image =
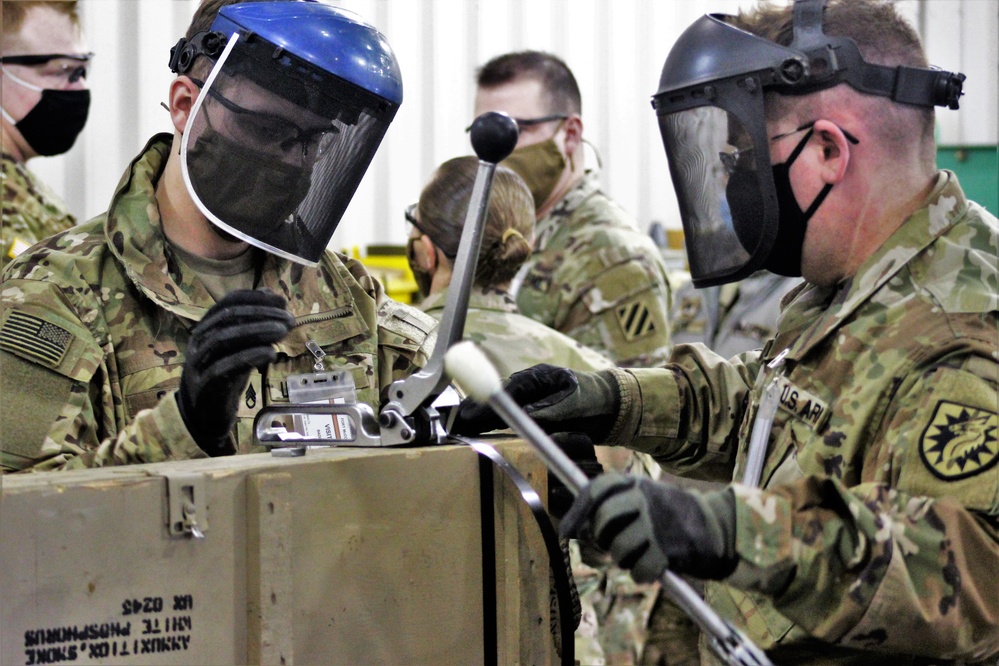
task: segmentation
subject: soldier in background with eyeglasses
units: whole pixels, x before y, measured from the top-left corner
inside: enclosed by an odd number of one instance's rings
[[[27,168],[26,162],[34,157],[58,155],[69,151],[86,122],[90,103],[86,74],[93,54],[88,52],[80,24],[75,1],[44,2],[6,1],[2,3],[2,38],[0,44],[0,98],[2,105],[0,128],[3,190],[2,225],[0,232],[0,269],[4,268],[10,260],[41,239],[73,226],[76,222],[63,201]]]
[[[670,344],[668,313],[670,298],[666,264],[648,235],[639,231],[632,217],[600,190],[597,173],[584,164],[582,106],[578,84],[565,62],[553,55],[534,50],[497,55],[478,70],[475,116],[488,111],[506,112],[517,121],[520,133],[516,150],[502,163],[524,178],[534,198],[537,218],[534,250],[515,281],[516,301],[521,312],[603,353],[621,367],[644,367],[663,364],[668,357]]]
[[[517,121],[520,132],[516,150],[501,164],[515,171],[527,184],[534,199],[537,219],[532,253],[512,283],[520,312],[598,351],[622,368],[664,365],[670,351],[669,309],[671,300],[666,266],[660,252],[648,235],[639,231],[632,217],[600,190],[597,172],[584,165],[581,95],[575,77],[564,61],[547,52],[525,51],[496,56],[478,70],[475,116],[488,111],[505,111]],[[582,555],[573,542],[573,570],[583,606],[583,619],[576,633],[576,654],[582,663],[637,664],[644,643],[648,614],[657,591],[655,585],[640,585],[589,544],[582,544]],[[659,478],[659,466],[645,453],[605,449],[599,453],[605,468]]]

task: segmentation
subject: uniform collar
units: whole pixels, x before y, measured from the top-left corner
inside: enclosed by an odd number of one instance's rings
[[[821,317],[807,332],[790,345],[788,360],[797,360],[825,339],[887,283],[964,217],[968,209],[968,203],[955,175],[948,171],[939,171],[933,188],[924,205],[906,220],[871,257],[864,262],[853,277],[835,287],[824,288],[808,284],[795,300],[794,310],[802,314],[821,312]],[[795,330],[793,322],[786,321],[780,328]],[[782,347],[779,337],[773,350],[780,351]],[[789,312],[788,316],[794,317],[794,312]]]
[[[482,288],[477,286],[472,288],[469,298],[468,309],[489,310],[514,313],[518,312],[515,300],[507,290],[492,288]],[[431,313],[444,310],[448,289],[444,290],[430,295],[418,306],[424,312]]]
[[[565,221],[572,216],[585,200],[599,191],[596,175],[588,172],[572,187],[544,218],[538,221],[535,226],[535,239],[534,248],[536,252],[543,251],[548,245],[555,234],[564,228]]]

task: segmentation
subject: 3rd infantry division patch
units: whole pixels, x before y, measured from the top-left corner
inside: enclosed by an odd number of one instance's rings
[[[655,333],[656,325],[646,304],[640,301],[626,304],[617,308],[616,312],[619,324],[624,334],[625,340],[629,342],[641,337]]]
[[[923,434],[920,443],[920,453],[924,462],[933,474],[943,480],[952,481],[974,476],[994,466],[999,460],[999,442],[996,437],[999,426],[999,417],[996,413],[942,400],[936,406],[933,417]]]

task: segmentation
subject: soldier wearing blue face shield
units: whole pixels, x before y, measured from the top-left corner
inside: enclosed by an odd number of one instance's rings
[[[380,284],[357,262],[326,250],[327,244],[403,97],[399,67],[383,36],[352,13],[313,1],[235,2],[210,0],[202,3],[186,35],[171,52],[170,67],[178,74],[169,87],[169,109],[175,133],[153,137],[125,174],[106,214],[45,242],[12,263],[4,288],[0,346],[2,387],[0,464],[5,472],[151,462],[251,452],[253,418],[264,406],[287,401],[287,376],[321,369],[348,371],[354,379],[355,399],[379,409],[389,384],[423,366],[434,343],[435,320],[387,298]]]
[[[965,76],[928,67],[917,35],[891,3],[876,0],[799,0],[783,7],[768,3],[737,17],[711,14],[695,21],[672,46],[653,102],[680,206],[694,285],[728,284],[761,269],[806,280],[784,300],[775,334],[759,349],[724,359],[700,345],[677,345],[666,368],[577,373],[540,366],[511,377],[507,388],[549,432],[583,430],[596,441],[649,451],[668,472],[727,481],[723,489],[698,493],[670,484],[612,474],[595,478],[577,498],[561,526],[588,532],[639,580],[651,580],[667,569],[706,580],[706,601],[768,653],[774,663],[855,664],[992,663],[999,654],[999,598],[994,577],[999,564],[999,299],[999,224],[994,216],[966,198],[954,174],[935,168],[934,106],[957,108]],[[490,411],[468,403],[461,409],[468,430],[486,430],[496,422]]]

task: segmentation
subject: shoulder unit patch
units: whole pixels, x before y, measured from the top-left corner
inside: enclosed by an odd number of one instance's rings
[[[999,462],[999,440],[996,433],[999,428],[999,417],[996,413],[947,401],[940,401],[935,408],[933,416],[923,433],[920,442],[920,454],[925,464],[936,477],[948,481],[953,481],[973,476],[991,468]]]
[[[631,341],[656,333],[656,325],[647,305],[641,301],[636,301],[617,307],[616,311],[618,322],[627,341]]]

